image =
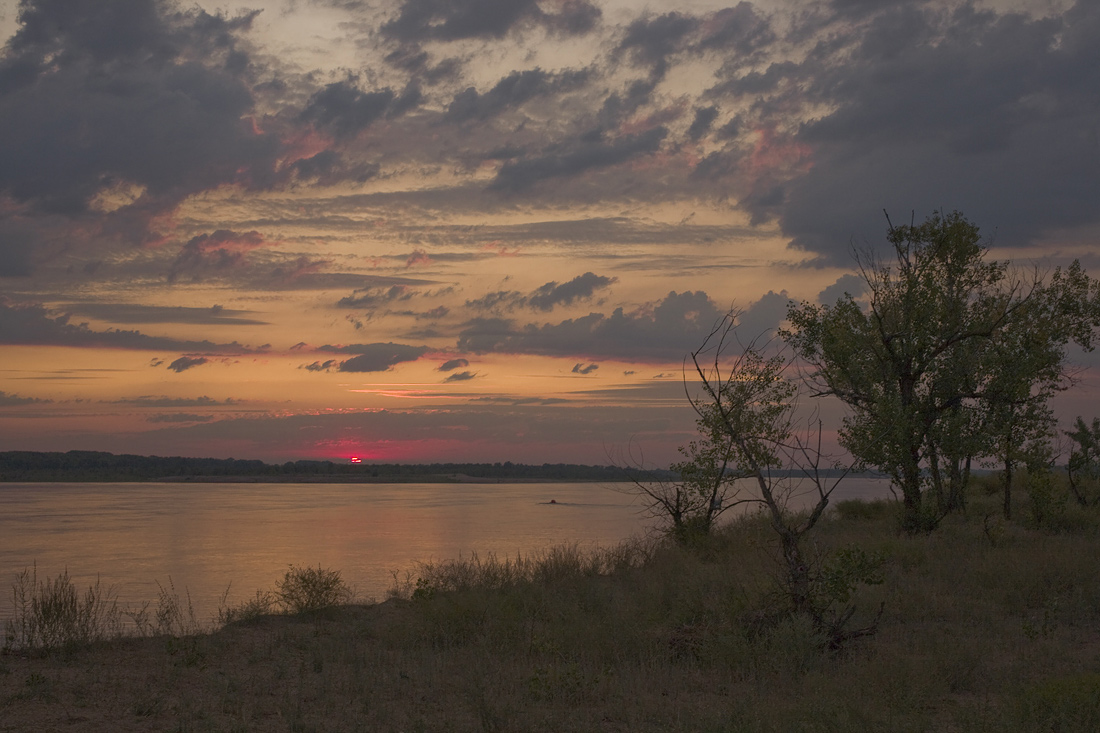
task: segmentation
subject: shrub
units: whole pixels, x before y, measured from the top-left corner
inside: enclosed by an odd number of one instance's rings
[[[308,567],[301,568],[291,565],[283,579],[276,582],[276,598],[287,612],[294,614],[322,609],[350,602],[355,594],[342,579],[339,571]]]
[[[99,578],[81,595],[66,570],[52,580],[38,581],[36,567],[19,572],[12,587],[14,615],[6,624],[5,648],[47,649],[94,642],[121,635],[121,614],[114,589],[101,587]]]

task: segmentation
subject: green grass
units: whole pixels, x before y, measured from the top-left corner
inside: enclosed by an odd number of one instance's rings
[[[635,542],[591,554],[563,546],[532,557],[500,558],[488,555],[423,565],[396,578],[390,601],[374,605],[332,605],[297,615],[268,613],[288,608],[274,592],[262,593],[223,618],[230,623],[217,631],[166,643],[164,638],[127,638],[50,654],[10,653],[0,658],[0,731],[46,728],[129,730],[464,731],[1094,731],[1100,716],[1100,515],[1084,513],[1057,527],[1038,528],[1026,517],[989,528],[1000,497],[978,495],[964,517],[949,517],[936,533],[913,537],[899,534],[895,507],[885,503],[837,506],[810,539],[812,555],[825,568],[835,568],[847,547],[882,559],[880,584],[851,587],[856,624],[870,624],[883,607],[876,634],[831,652],[809,619],[782,613],[776,548],[766,520],[750,516],[724,528],[692,550],[660,542]],[[327,587],[331,571],[310,568],[300,579],[311,587]]]

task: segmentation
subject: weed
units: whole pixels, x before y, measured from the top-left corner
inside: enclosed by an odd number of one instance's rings
[[[272,612],[276,604],[276,598],[274,594],[268,591],[257,590],[254,597],[234,606],[226,606],[225,602],[228,592],[228,587],[223,597],[217,615],[217,622],[219,626],[225,626],[232,623],[253,621]]]
[[[82,595],[65,570],[54,579],[38,580],[37,567],[33,566],[18,573],[12,587],[14,615],[6,624],[4,647],[12,649],[48,649],[86,644],[122,635],[121,615],[114,588],[103,588],[98,577]]]

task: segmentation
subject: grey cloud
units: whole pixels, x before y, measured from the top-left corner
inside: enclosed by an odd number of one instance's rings
[[[134,398],[114,400],[109,404],[121,404],[145,407],[155,407],[159,408],[172,407],[208,407],[237,404],[232,398],[220,401],[204,395],[196,398],[176,398],[165,396],[141,396]]]
[[[352,308],[374,308],[395,302],[409,300],[415,295],[414,291],[404,284],[395,284],[388,287],[373,287],[355,291],[352,295],[340,299],[337,304],[339,307]]]
[[[311,181],[321,185],[331,185],[345,181],[363,183],[377,177],[381,169],[380,164],[373,162],[357,161],[329,148],[307,158],[296,161],[292,166],[296,173],[299,181]]]
[[[180,373],[189,369],[208,363],[208,359],[204,357],[194,357],[182,356],[169,364],[167,369]]]
[[[190,341],[151,336],[136,331],[111,329],[104,331],[94,331],[85,324],[70,324],[68,316],[51,317],[43,305],[37,304],[14,305],[0,301],[0,343],[15,344],[32,344],[135,349],[227,353],[247,353],[251,350],[236,342],[221,344],[208,341]]]
[[[404,0],[397,17],[382,25],[382,33],[390,38],[408,42],[427,40],[453,41],[470,38],[501,38],[514,29],[526,23],[541,25],[558,33],[576,35],[586,33],[593,28],[600,16],[599,8],[584,0],[567,0],[559,13],[544,13],[536,0]]]
[[[527,300],[529,306],[545,311],[549,311],[557,305],[568,305],[578,300],[583,300],[591,298],[596,290],[605,288],[616,282],[616,278],[598,276],[591,272],[587,272],[561,285],[555,282],[547,283],[536,290]]]
[[[644,132],[625,136],[609,141],[586,141],[564,148],[551,148],[538,157],[522,159],[506,163],[500,169],[490,186],[493,191],[524,192],[539,183],[554,178],[575,176],[590,170],[617,165],[639,156],[656,152],[668,133],[666,127],[656,127]]]
[[[1043,17],[975,10],[971,4],[959,4],[946,13],[936,6],[896,3],[885,5],[865,23],[832,26],[837,42],[822,46],[794,71],[805,102],[833,110],[803,125],[790,142],[811,151],[813,166],[777,180],[764,179],[743,202],[758,220],[775,217],[797,247],[845,261],[849,247],[883,243],[887,225],[880,212],[885,208],[900,218],[915,209],[919,219],[937,209],[959,209],[988,230],[996,228],[998,245],[1014,247],[1056,230],[1090,226],[1100,222],[1100,177],[1095,173],[1100,156],[1096,122],[1100,104],[1100,5],[1079,1],[1063,13]]]
[[[459,368],[463,368],[469,366],[469,361],[463,358],[456,358],[445,362],[438,367],[437,371],[449,372]]]
[[[237,35],[249,27],[256,13],[230,19],[196,9],[180,12],[166,2],[139,0],[104,4],[90,0],[32,0],[21,4],[19,29],[10,40],[0,64],[0,191],[41,211],[59,212],[69,216],[89,213],[93,197],[111,183],[144,187],[139,202],[116,213],[114,234],[147,237],[144,220],[194,192],[232,181],[248,185],[270,179],[279,145],[276,138],[252,130],[240,121],[254,106],[247,80],[247,58],[237,44]]]
[[[599,365],[595,363],[591,363],[586,365],[582,363],[576,363],[572,369],[571,372],[575,374],[587,375],[599,369]]]
[[[695,108],[695,115],[692,123],[688,130],[688,137],[693,141],[697,141],[709,131],[719,112],[716,106]]]
[[[487,92],[481,94],[472,86],[454,96],[443,119],[453,122],[481,121],[535,98],[574,89],[588,81],[590,74],[585,71],[568,71],[555,74],[536,69],[516,71],[501,79]]]
[[[478,376],[478,372],[463,371],[451,374],[443,380],[446,383],[466,381],[472,380]]]
[[[699,18],[677,12],[671,12],[659,16],[641,18],[630,23],[619,46],[620,51],[629,51],[637,62],[650,66],[652,76],[658,79],[663,78],[669,65],[669,57],[682,48],[687,37],[699,27],[700,22]]]
[[[859,276],[852,274],[846,274],[837,279],[837,281],[820,292],[817,299],[819,303],[830,305],[835,303],[847,294],[858,297],[866,291],[867,286],[865,281]]]
[[[300,366],[299,368],[314,372],[328,371],[338,366],[338,360],[333,359],[322,362],[316,361],[310,364]]]
[[[591,272],[587,272],[561,285],[554,281],[546,283],[525,296],[517,291],[499,291],[488,294],[480,298],[466,301],[467,307],[483,311],[504,311],[508,312],[525,307],[548,312],[558,305],[570,305],[576,301],[590,299],[597,290],[605,288],[618,280],[603,276],[598,276]]]
[[[254,313],[254,311],[230,309],[217,305],[208,308],[177,306],[153,306],[125,303],[92,303],[73,303],[60,306],[66,312],[118,323],[173,323],[211,325],[266,325],[266,321],[245,317]]]
[[[393,343],[373,343],[338,346],[326,345],[319,348],[317,351],[346,354],[355,354],[352,358],[339,363],[338,370],[345,372],[373,372],[386,371],[399,363],[417,360],[428,351],[428,347],[418,347]],[[326,369],[331,367],[327,363],[320,368]]]
[[[33,404],[48,403],[53,401],[39,398],[24,397],[14,394],[0,391],[0,407],[11,406],[19,406]]]
[[[778,293],[770,291],[760,299],[744,310],[738,318],[736,333],[738,338],[746,345],[755,342],[759,345],[770,337],[785,318],[791,301],[786,292]]]
[[[750,55],[772,44],[777,38],[769,20],[750,2],[742,1],[735,6],[722,9],[716,12],[705,21],[699,46],[704,49],[719,50],[728,53],[732,52],[741,57]]]
[[[473,319],[466,324],[458,340],[458,349],[474,353],[498,352],[615,358],[642,361],[680,361],[691,351],[699,347],[723,314],[702,291],[678,293],[673,292],[649,309],[628,313],[619,307],[608,316],[598,313],[554,324],[517,326],[512,320],[493,318]]]
[[[391,89],[369,92],[365,92],[359,89],[349,80],[328,84],[325,88],[313,94],[301,115],[302,120],[310,121],[342,138],[354,135],[385,115],[397,97]]]
[[[535,405],[555,405],[568,404],[569,400],[562,398],[515,397],[501,396],[483,396],[470,400],[475,403],[505,404],[514,406]]]

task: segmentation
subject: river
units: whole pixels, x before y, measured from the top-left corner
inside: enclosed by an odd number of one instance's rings
[[[397,574],[414,571],[418,562],[492,553],[502,557],[538,552],[557,545],[576,543],[583,548],[607,547],[651,530],[653,523],[629,496],[614,490],[614,485],[581,483],[352,484],[0,483],[0,620],[12,612],[11,584],[19,571],[36,565],[39,580],[67,571],[82,589],[95,580],[114,589],[122,606],[134,607],[157,598],[159,583],[190,599],[200,622],[211,620],[228,588],[229,605],[251,598],[257,589],[272,589],[291,564],[339,570],[361,600],[384,599]],[[859,478],[845,480],[833,499],[887,497],[886,482]]]

